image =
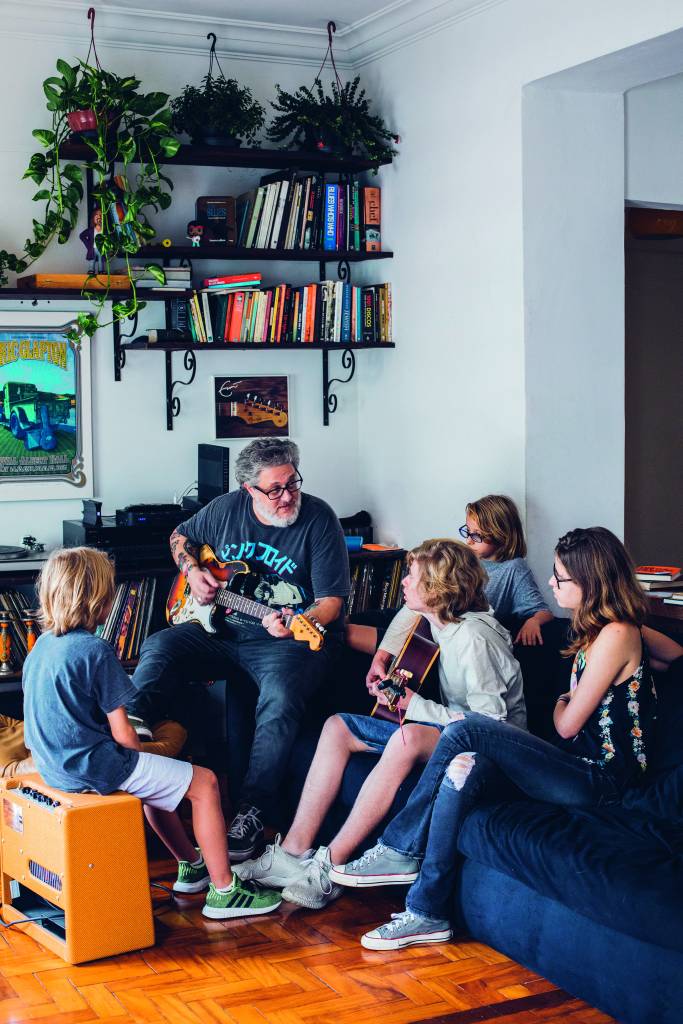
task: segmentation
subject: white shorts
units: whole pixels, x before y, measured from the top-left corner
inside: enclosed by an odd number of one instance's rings
[[[146,804],[167,811],[174,811],[186,793],[192,780],[193,766],[187,762],[147,752],[140,752],[136,767],[129,777],[118,788],[139,798]]]

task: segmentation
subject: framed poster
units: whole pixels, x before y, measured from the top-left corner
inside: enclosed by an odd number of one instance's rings
[[[214,435],[216,439],[235,438],[253,438],[261,436],[288,436],[290,432],[288,376],[221,377],[213,377]]]
[[[88,339],[70,340],[65,333],[76,326],[74,320],[55,324],[56,314],[21,312],[0,313],[0,500],[28,500],[91,497],[93,493],[90,356]]]

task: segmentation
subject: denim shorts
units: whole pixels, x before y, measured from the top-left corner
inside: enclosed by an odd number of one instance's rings
[[[120,785],[119,789],[139,798],[143,803],[167,811],[174,811],[186,793],[192,780],[193,767],[190,763],[146,752],[140,752],[137,764],[130,776]]]
[[[383,752],[392,735],[399,730],[399,724],[384,719],[347,713],[338,714],[354,736],[378,754]],[[427,726],[442,731],[444,727],[436,723],[418,722],[411,721],[404,724],[404,728],[408,726],[417,724]]]

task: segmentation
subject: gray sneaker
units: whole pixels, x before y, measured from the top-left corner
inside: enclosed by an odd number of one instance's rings
[[[373,950],[393,950],[416,944],[438,943],[450,940],[452,936],[452,931],[448,921],[431,921],[408,910],[401,913],[391,914],[391,921],[361,936],[361,943],[365,948]]]
[[[337,865],[331,868],[329,875],[331,881],[347,887],[374,886],[401,884],[412,884],[418,876],[419,870],[418,861],[379,843],[359,858],[343,865]]]
[[[243,881],[255,881],[267,887],[283,888],[301,876],[305,860],[282,849],[280,833],[271,844],[267,845],[260,857],[247,860],[240,864],[235,864],[232,869],[234,874]]]
[[[319,847],[312,859],[300,865],[300,873],[298,878],[286,886],[282,892],[283,899],[309,909],[321,909],[342,895],[343,891],[340,887],[333,884],[330,880],[331,861],[328,847]]]

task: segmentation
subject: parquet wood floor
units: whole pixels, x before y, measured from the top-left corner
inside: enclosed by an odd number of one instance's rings
[[[0,933],[0,1024],[21,1024],[25,1022],[140,1024],[379,1024],[472,1024],[494,1020],[498,1024],[611,1024],[612,1019],[577,1000],[492,949],[471,940],[409,949],[396,954],[364,951],[358,940],[361,933],[401,907],[401,894],[378,890],[362,893],[351,892],[325,911],[315,913],[286,905],[272,916],[228,922],[209,921],[201,916],[202,897],[184,897],[171,907],[164,892],[154,889],[158,940],[154,948],[80,966],[69,966],[15,928]],[[168,882],[174,874],[171,862],[152,863],[153,877]]]

